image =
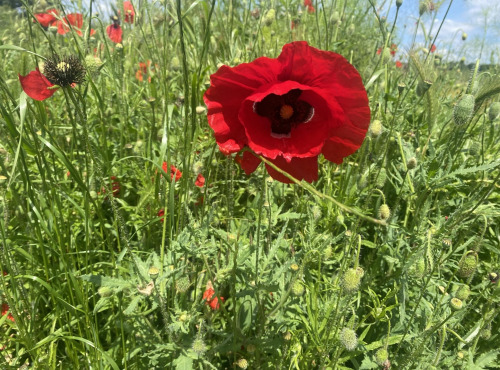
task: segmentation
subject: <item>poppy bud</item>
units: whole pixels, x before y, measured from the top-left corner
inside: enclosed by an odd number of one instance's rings
[[[400,8],[402,6],[403,2],[403,0],[396,0],[396,4],[397,8]]]
[[[382,168],[379,173],[376,179],[375,178],[376,183],[376,187],[380,189],[381,188],[383,187],[386,181],[387,177],[387,173],[385,169],[383,168]]]
[[[417,164],[418,163],[416,158],[414,157],[412,157],[408,160],[407,165],[408,170],[410,170],[416,168]]]
[[[371,137],[374,138],[376,138],[380,136],[383,130],[383,126],[380,120],[376,119],[371,124],[369,128],[369,132]]]
[[[408,270],[408,274],[412,277],[417,278],[421,278],[424,276],[426,268],[425,265],[425,261],[423,257],[420,257]]]
[[[463,307],[463,303],[460,299],[456,298],[452,298],[450,301],[450,305],[453,310],[457,311],[462,309]]]
[[[383,366],[386,361],[387,359],[388,361],[388,351],[384,348],[380,348],[375,354],[375,361],[379,366]]]
[[[386,220],[390,217],[391,213],[390,209],[387,204],[383,203],[379,208],[379,210],[378,214],[380,219],[382,220]]]
[[[175,284],[175,288],[178,293],[184,293],[188,290],[190,285],[189,278],[187,277],[182,277],[178,279],[177,279]]]
[[[305,290],[303,285],[299,280],[295,280],[295,281],[292,286],[292,293],[296,296],[301,296],[303,295]]]
[[[464,94],[455,106],[453,113],[453,116],[455,124],[460,125],[467,123],[472,117],[474,112],[474,108],[475,100],[474,96],[470,94]]]
[[[98,290],[98,294],[103,298],[111,296],[113,294],[113,290],[110,287],[106,286],[101,286]]]
[[[398,92],[401,94],[404,90],[406,88],[406,84],[403,82],[399,82],[397,88],[398,88]]]
[[[331,257],[333,252],[333,248],[329,245],[324,249],[323,254],[324,259],[327,260]]]
[[[478,262],[477,253],[474,251],[468,251],[467,254],[462,257],[460,261],[458,267],[459,265],[458,275],[465,278],[470,277],[475,271],[477,267]]]
[[[490,121],[495,121],[498,117],[500,114],[500,102],[493,102],[490,106],[488,112],[488,116]]]
[[[358,290],[362,276],[364,275],[364,271],[361,269],[359,272],[358,269],[349,268],[344,274],[342,278],[342,285],[346,291],[348,293],[352,293]]]
[[[103,64],[103,63],[100,58],[96,57],[92,55],[87,55],[85,58],[85,63],[87,72],[92,75],[98,74],[97,73]]]
[[[468,33],[463,32],[462,35],[462,40],[465,41],[466,40],[468,35],[466,34]]]
[[[356,349],[358,342],[357,336],[354,330],[347,328],[343,328],[341,332],[340,331],[339,339],[343,346],[349,351]]]
[[[180,63],[179,59],[175,56],[174,56],[171,61],[171,66],[172,70],[177,71],[181,70],[180,69]]]
[[[331,21],[335,24],[339,23],[340,21],[340,15],[338,11],[334,11],[331,17]]]
[[[457,291],[455,295],[455,297],[463,301],[467,300],[470,295],[470,287],[467,285],[462,285]]]
[[[263,22],[265,26],[269,26],[274,22],[276,13],[274,9],[269,9],[271,10],[268,10],[263,19]]]
[[[203,355],[206,350],[206,346],[202,338],[196,338],[193,342],[191,347],[192,349],[198,356]]]

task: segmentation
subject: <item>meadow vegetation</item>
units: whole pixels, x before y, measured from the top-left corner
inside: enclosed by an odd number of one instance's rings
[[[500,68],[497,61],[483,70],[480,62],[446,58],[457,53],[439,49],[439,30],[433,29],[409,49],[398,48],[400,34],[393,15],[384,14],[390,2],[371,0],[192,0],[132,1],[131,6],[117,2],[113,19],[79,3],[37,1],[14,10],[5,4],[0,11],[0,240],[0,304],[0,368],[47,369],[247,369],[483,369],[500,367],[499,353],[500,153]],[[316,48],[342,54],[359,72],[368,95],[371,122],[362,146],[339,165],[318,156],[318,179],[310,183],[289,178],[290,185],[272,178],[263,164],[247,176],[234,156],[221,153],[209,125],[203,96],[210,85],[210,77],[221,65],[234,66],[262,57],[277,58],[285,44],[301,40]],[[51,81],[45,101],[30,98],[23,90],[20,79],[38,68]],[[429,0],[421,0],[418,22],[434,16],[436,5]],[[48,77],[74,68],[86,75]],[[396,0],[397,8],[415,6],[416,1]],[[460,52],[465,55],[468,39]]]

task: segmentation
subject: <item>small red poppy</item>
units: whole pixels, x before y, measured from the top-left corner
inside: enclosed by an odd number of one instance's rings
[[[210,306],[212,310],[216,310],[220,308],[219,300],[217,296],[214,297],[215,293],[213,287],[208,287],[208,285],[212,285],[209,281],[209,284],[207,284],[207,288],[204,293],[203,295],[203,299],[206,300],[206,304]],[[225,301],[224,297],[220,297],[220,301],[223,302]]]
[[[160,217],[160,222],[163,223],[164,221],[164,217],[163,217],[165,213],[164,209],[162,209],[158,211],[157,216]]]
[[[36,71],[31,71],[28,75],[24,76],[18,75],[22,87],[25,93],[30,97],[38,101],[42,101],[52,96],[57,90],[57,88],[51,88],[54,86],[36,67]]]
[[[398,68],[402,68],[403,65],[402,62],[398,60],[398,61],[395,62],[395,66]]]
[[[432,44],[431,49],[430,47],[430,52],[433,53],[434,53],[437,48],[435,44]]]
[[[177,182],[182,176],[182,172],[175,167],[174,165],[170,165],[170,176],[172,181],[175,175],[175,181]],[[168,173],[168,166],[167,162],[163,162],[162,164],[162,168],[164,172]]]
[[[136,79],[140,81],[141,83],[144,79],[144,75],[148,75],[149,68],[151,64],[151,61],[148,61],[147,64],[142,62],[139,62],[139,69],[137,70],[135,75]],[[148,76],[148,81],[150,84],[151,80],[151,76]]]
[[[370,112],[367,95],[360,76],[356,69],[339,54],[310,47],[307,42],[299,41],[285,45],[279,57],[275,59],[264,57],[234,67],[222,66],[211,78],[211,85],[204,95],[204,100],[208,108],[208,122],[215,133],[215,138],[222,153],[227,154],[239,152],[246,147],[266,158],[278,167],[300,180],[314,181],[318,178],[317,156],[322,153],[327,160],[340,164],[346,156],[353,154],[363,143],[370,121]],[[253,173],[261,160],[246,151],[236,157],[246,174]],[[269,175],[278,180],[289,184],[289,179],[266,165]]]
[[[308,8],[307,9],[310,14],[314,13],[315,11],[315,10],[314,6],[310,5],[306,7]]]
[[[312,6],[312,0],[304,0],[304,6],[309,7],[307,6]]]
[[[70,25],[75,28],[78,34],[81,35],[81,29],[83,25],[83,15],[79,13],[71,13],[66,16],[63,20],[59,20],[57,21],[58,33],[62,35],[67,34],[70,30]]]
[[[197,177],[195,181],[195,185],[200,188],[204,186],[205,182],[205,180],[204,176],[200,173]]]
[[[13,316],[9,312],[10,308],[8,304],[4,303],[2,303],[1,310],[1,315],[3,316],[7,315],[7,317],[10,321],[15,322],[15,320]]]
[[[106,31],[111,41],[115,43],[121,43],[122,41],[122,34],[123,32],[118,17],[114,16],[112,17],[113,23],[114,24],[107,26]]]
[[[133,23],[134,21],[135,12],[132,3],[129,1],[124,1],[123,5],[124,11],[124,21],[128,23]]]
[[[49,10],[45,13],[38,13],[34,14],[34,15],[37,20],[43,27],[48,28],[46,27],[52,26],[56,24],[57,20],[55,16],[58,15],[58,11],[56,9],[52,9],[50,10]]]

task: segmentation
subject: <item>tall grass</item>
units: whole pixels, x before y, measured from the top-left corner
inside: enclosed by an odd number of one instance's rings
[[[500,81],[498,64],[485,67],[454,62],[418,47],[396,56],[405,62],[401,69],[383,48],[398,42],[394,19],[383,20],[374,1],[313,1],[316,11],[309,14],[302,1],[179,1],[135,2],[136,23],[123,23],[123,45],[113,44],[105,33],[110,21],[74,4],[55,4],[60,11],[84,13],[83,37],[72,31],[64,36],[33,22],[33,15],[52,7],[26,6],[19,12],[3,8],[0,51],[0,235],[1,298],[12,316],[1,315],[1,367],[134,369],[169,368],[389,368],[498,368],[499,290],[495,277],[499,269],[499,125],[488,109],[498,103]],[[271,180],[262,166],[248,177],[234,161],[220,153],[208,125],[202,97],[219,64],[235,65],[261,56],[276,57],[285,43],[303,39],[316,47],[341,53],[360,71],[368,92],[373,122],[362,147],[339,166],[320,158],[318,182],[287,185]],[[25,75],[53,54],[78,56],[87,67],[86,82],[74,88],[62,88],[42,103],[23,94],[17,74]],[[474,116],[461,126],[454,123],[455,105],[465,93],[475,96]],[[199,172],[205,177],[204,187],[194,186]],[[171,164],[183,173],[181,178],[171,177]],[[146,64],[142,82],[137,77],[141,62]],[[210,283],[216,295],[203,298]],[[383,205],[390,207],[390,216],[385,218]],[[218,306],[205,304],[218,297]],[[90,26],[98,32],[89,38]]]

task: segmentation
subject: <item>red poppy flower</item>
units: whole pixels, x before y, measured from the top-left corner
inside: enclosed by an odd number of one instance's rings
[[[175,181],[177,182],[182,176],[182,172],[175,167],[174,165],[170,165],[170,171],[171,179],[172,181],[175,175]],[[163,162],[162,164],[162,168],[164,172],[167,172],[168,166],[167,162]]]
[[[120,184],[116,177],[117,176],[111,176],[110,179],[112,180],[111,185],[113,197],[119,197],[120,193]]]
[[[134,21],[135,12],[132,3],[129,1],[124,1],[123,5],[124,11],[124,21],[128,23],[133,23]]]
[[[241,64],[235,67],[222,66],[211,78],[211,85],[204,95],[204,100],[208,108],[208,120],[220,149],[226,155],[240,151],[247,146],[296,178],[311,182],[317,179],[317,157],[321,153],[330,161],[340,164],[344,157],[352,154],[361,146],[370,122],[370,112],[367,95],[359,73],[339,54],[310,47],[305,41],[286,44],[277,60],[262,56],[251,63]],[[247,174],[252,173],[261,162],[258,158],[246,151],[236,157]],[[291,181],[268,166],[267,170],[272,177],[283,182]]]
[[[106,29],[106,31],[110,39],[115,43],[121,43],[122,41],[122,29],[120,25],[120,22],[117,16],[112,16],[113,24],[108,26]]]
[[[398,61],[395,62],[395,66],[398,68],[402,68],[403,65],[402,62],[398,60]]]
[[[164,209],[162,209],[158,211],[157,216],[160,217],[161,217],[160,220],[161,223],[165,222],[164,221],[164,217],[163,217],[165,213]]]
[[[312,6],[312,0],[304,0],[304,6],[309,7],[307,6]]]
[[[56,9],[53,9],[49,10],[45,13],[40,13],[34,14],[34,15],[37,20],[42,26],[46,28],[48,27],[56,24],[57,20],[55,16],[58,15],[58,11]]]
[[[393,43],[392,45],[391,43],[390,50],[390,54],[393,56],[395,56],[396,53],[398,48],[397,49],[397,45]]]
[[[215,292],[210,281],[208,284],[207,282],[207,288],[204,293],[203,295],[203,299],[206,300],[206,304],[210,306],[212,310],[216,310],[220,308],[219,300],[217,296],[214,297],[215,293]],[[221,302],[225,301],[224,297],[220,297]]]
[[[10,309],[9,305],[5,303],[2,303],[1,310],[1,315],[3,316],[8,315],[7,318],[13,322],[15,322],[15,320],[12,314],[8,313]]]
[[[148,75],[148,72],[151,61],[148,61],[147,64],[142,62],[139,62],[139,68],[136,73],[135,75],[136,79],[140,81],[141,83],[144,79],[143,75]],[[148,76],[148,82],[151,82],[151,76]]]
[[[70,30],[69,24],[70,25],[75,28],[76,28],[77,33],[81,36],[82,34],[81,29],[83,26],[83,15],[79,13],[71,13],[73,14],[68,14],[63,20],[59,20],[57,21],[58,33],[62,35],[67,34]]]
[[[57,90],[57,88],[51,88],[54,86],[36,67],[36,71],[31,71],[28,75],[24,76],[18,75],[22,87],[25,93],[30,97],[35,100],[42,101],[52,96]]]
[[[197,177],[195,183],[196,186],[201,188],[202,187],[203,187],[205,183],[205,179],[203,175],[200,172]]]
[[[435,44],[432,44],[431,48],[430,49],[431,54],[432,53],[435,52],[435,51],[437,48]]]
[[[315,12],[315,10],[314,6],[310,5],[307,7],[308,12],[311,14]]]

